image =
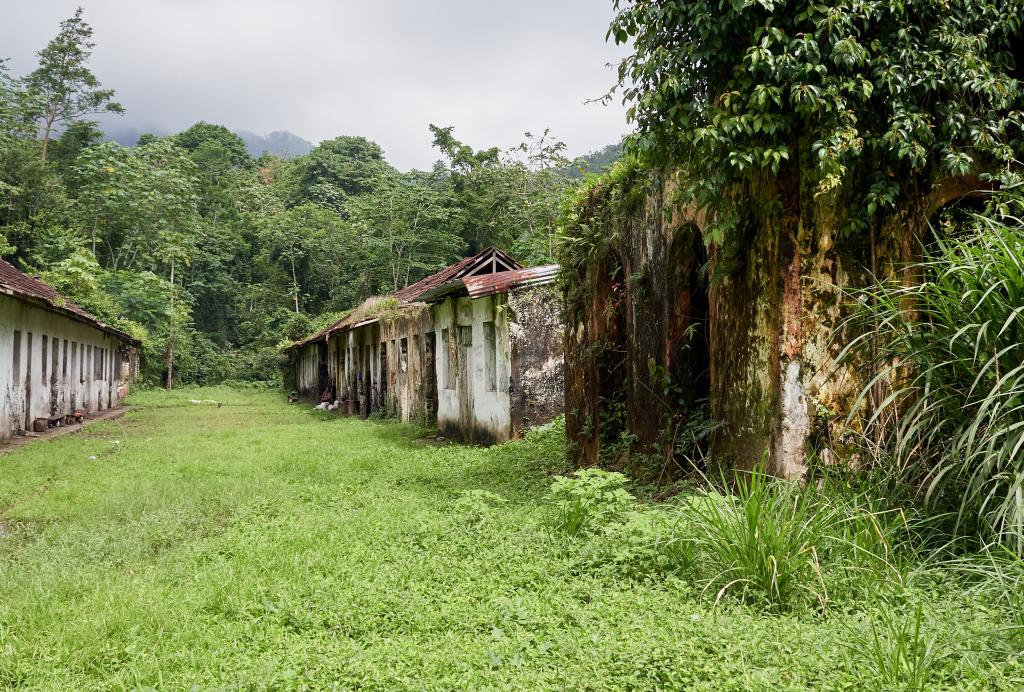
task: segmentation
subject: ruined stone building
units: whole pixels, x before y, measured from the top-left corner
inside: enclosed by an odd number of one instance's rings
[[[418,421],[437,426],[444,435],[472,443],[495,443],[519,436],[524,429],[543,423],[562,413],[564,394],[563,355],[564,330],[561,320],[561,298],[553,283],[558,267],[554,265],[526,268],[495,247],[479,252],[389,296],[370,299],[336,324],[289,347],[288,383],[308,400],[339,401],[343,413],[364,416],[382,410],[405,421]]]
[[[635,169],[592,188],[579,204],[577,237],[564,258],[566,342],[566,426],[570,459],[575,465],[616,464],[631,456],[648,469],[672,468],[680,456],[674,453],[698,434],[706,434],[704,452],[719,464],[750,468],[764,459],[772,474],[799,478],[814,455],[826,462],[842,456],[871,402],[860,395],[871,374],[854,360],[837,358],[854,336],[847,321],[853,301],[848,292],[900,271],[904,281],[915,280],[907,268],[917,261],[931,218],[941,209],[974,193],[982,184],[975,178],[940,181],[871,233],[844,233],[845,191],[816,194],[811,182],[780,184],[790,178],[763,173],[742,189],[751,216],[728,242],[704,245],[705,214],[680,200],[678,174]],[[662,467],[649,463],[651,455],[662,457]]]
[[[78,411],[88,413],[117,406],[127,394],[131,382],[137,370],[139,341],[128,334],[101,322],[78,306],[61,298],[49,285],[18,270],[7,262],[0,260],[0,369],[3,385],[1,437],[8,437],[23,431],[40,431],[63,422]]]

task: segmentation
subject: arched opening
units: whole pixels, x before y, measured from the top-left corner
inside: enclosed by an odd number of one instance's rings
[[[668,258],[668,291],[669,299],[664,359],[665,365],[665,395],[670,398],[671,420],[667,421],[667,432],[671,437],[676,462],[686,471],[691,464],[704,459],[713,425],[709,411],[710,378],[709,311],[708,280],[706,274],[707,252],[700,230],[693,224],[678,228],[673,236]]]

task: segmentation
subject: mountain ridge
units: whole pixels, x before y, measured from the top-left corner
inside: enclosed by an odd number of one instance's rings
[[[286,159],[304,155],[314,148],[314,144],[302,137],[286,130],[276,130],[264,135],[245,130],[231,130],[241,138],[251,156],[256,157],[266,153]],[[172,135],[176,133],[158,128],[115,127],[107,125],[103,127],[105,141],[115,141],[125,146],[135,147],[141,135],[152,134],[161,137]]]

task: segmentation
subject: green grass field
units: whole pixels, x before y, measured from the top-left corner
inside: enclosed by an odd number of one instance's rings
[[[858,689],[881,686],[887,663],[899,664],[901,640],[910,637],[909,657],[926,668],[916,683],[928,688],[1020,689],[1024,675],[1019,638],[1003,629],[1008,616],[998,603],[985,601],[944,569],[922,569],[898,588],[866,588],[862,597],[835,595],[828,608],[772,609],[728,595],[719,600],[686,574],[629,570],[598,546],[603,537],[569,537],[552,528],[551,508],[544,498],[562,454],[558,431],[490,450],[431,444],[403,425],[341,418],[283,402],[279,392],[209,389],[134,394],[135,412],[63,438],[33,443],[0,458],[0,689],[213,689]],[[923,612],[921,631],[914,636],[894,614]],[[192,398],[223,400],[223,408],[190,404]],[[471,491],[486,490],[508,501]]]

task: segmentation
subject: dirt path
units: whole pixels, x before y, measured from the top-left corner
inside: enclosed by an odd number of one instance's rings
[[[33,433],[10,438],[0,441],[0,457],[27,444],[41,440],[50,440],[79,432],[86,427],[96,422],[115,419],[133,409],[129,406],[121,406],[92,414],[83,423],[69,426],[63,426],[51,429],[43,433]]]

